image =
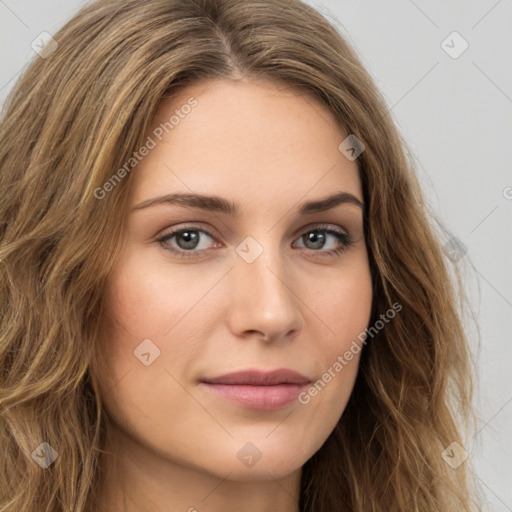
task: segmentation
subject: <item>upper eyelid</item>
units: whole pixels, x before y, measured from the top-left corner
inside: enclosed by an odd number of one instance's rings
[[[199,231],[203,232],[212,238],[216,238],[216,236],[210,229],[199,226],[194,226],[190,225],[190,226],[185,223],[183,226],[174,228],[169,228],[163,231],[162,234],[157,235],[158,240],[159,239],[173,235],[174,235],[183,231],[189,230],[194,231]]]

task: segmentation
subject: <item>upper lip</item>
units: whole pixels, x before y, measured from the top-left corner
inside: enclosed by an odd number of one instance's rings
[[[250,370],[234,372],[217,377],[200,379],[202,382],[212,384],[241,385],[257,385],[268,386],[282,384],[294,384],[303,385],[311,382],[308,378],[296,371],[289,369],[278,369],[273,371]]]

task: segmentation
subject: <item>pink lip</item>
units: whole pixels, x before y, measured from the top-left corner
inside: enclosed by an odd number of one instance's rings
[[[275,410],[286,406],[296,400],[298,395],[311,380],[297,372],[287,369],[280,369],[269,372],[254,370],[237,372],[228,374],[218,377],[201,379],[201,383],[205,388],[214,393],[235,402],[241,406],[246,408],[264,410]]]

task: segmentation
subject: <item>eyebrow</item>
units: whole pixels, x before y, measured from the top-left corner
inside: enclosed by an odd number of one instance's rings
[[[236,203],[221,197],[197,194],[188,194],[174,193],[148,199],[143,201],[134,207],[132,210],[142,210],[157,205],[167,204],[174,205],[178,205],[210,211],[216,212],[238,217],[241,212],[240,206]],[[299,215],[305,215],[325,211],[335,207],[341,204],[352,204],[364,209],[364,204],[356,197],[352,194],[347,192],[340,192],[320,199],[307,202],[301,204],[298,210]]]

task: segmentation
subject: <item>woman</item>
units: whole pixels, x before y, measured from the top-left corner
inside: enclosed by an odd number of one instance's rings
[[[372,80],[344,39],[318,12],[299,1],[246,0],[114,0],[91,3],[57,34],[46,52],[31,65],[13,91],[1,122],[0,177],[4,197],[1,204],[1,419],[2,431],[0,509],[9,511],[229,511],[433,511],[474,510],[459,422],[470,418],[471,386],[468,345],[457,312],[455,292],[402,141]]]

